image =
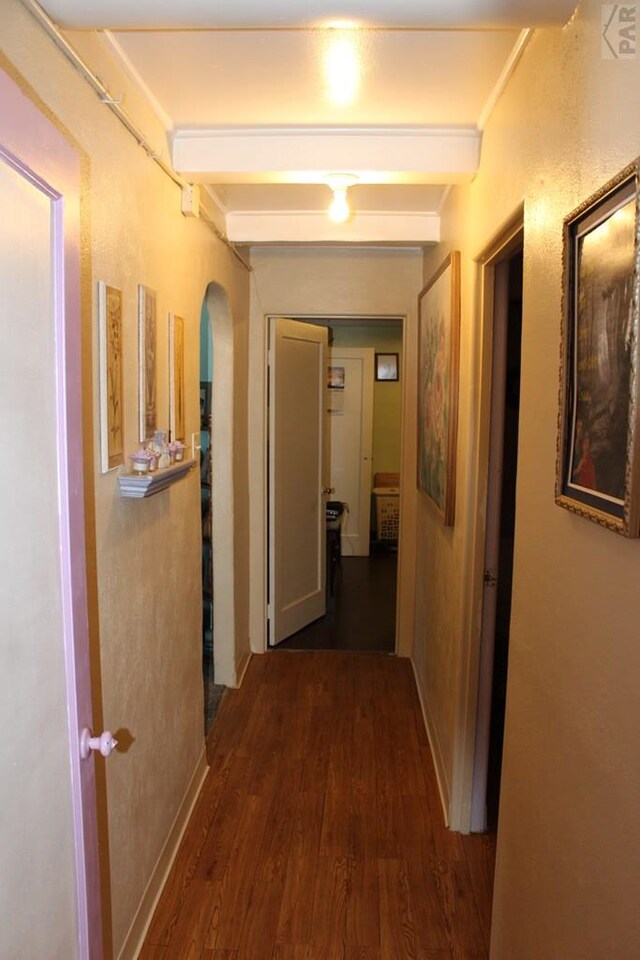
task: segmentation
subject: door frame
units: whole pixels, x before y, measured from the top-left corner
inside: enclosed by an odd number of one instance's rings
[[[269,594],[268,574],[268,438],[267,409],[268,387],[268,332],[271,319],[281,317],[313,323],[343,321],[372,323],[394,320],[402,323],[402,361],[400,375],[404,384],[402,391],[401,432],[400,527],[398,547],[398,570],[396,603],[395,654],[410,657],[412,638],[409,630],[413,622],[413,582],[411,578],[415,565],[415,553],[408,530],[412,530],[415,519],[415,446],[412,430],[415,425],[415,392],[410,389],[411,379],[417,369],[417,313],[410,318],[405,314],[327,313],[294,312],[285,310],[261,314],[262,326],[255,328],[250,351],[250,403],[256,404],[256,415],[250,425],[250,501],[250,528],[261,534],[252,538],[251,563],[251,605],[250,624],[252,653],[267,653],[267,602]],[[410,468],[402,469],[408,462]]]
[[[100,960],[103,954],[95,769],[95,756],[83,762],[80,757],[80,734],[83,727],[92,727],[92,706],[85,529],[82,367],[80,215],[81,179],[81,159],[77,151],[9,76],[0,68],[0,96],[5,107],[0,133],[7,162],[52,201],[53,242],[64,248],[63,257],[53,245],[54,285],[56,399],[56,434],[60,531],[61,587],[67,702],[79,957],[83,960]]]
[[[475,259],[477,267],[478,311],[481,320],[476,332],[475,354],[479,388],[478,402],[474,428],[474,459],[475,465],[468,530],[469,548],[464,580],[465,584],[463,637],[466,649],[463,660],[466,664],[460,685],[456,714],[457,733],[449,817],[449,826],[453,830],[469,834],[472,826],[472,803],[479,723],[478,714],[479,706],[486,708],[487,690],[491,690],[491,674],[493,662],[493,644],[488,652],[482,633],[485,555],[487,536],[487,522],[486,511],[489,488],[491,430],[493,403],[493,361],[496,324],[506,319],[506,313],[502,317],[496,303],[496,268],[520,249],[525,249],[524,205],[522,203]]]

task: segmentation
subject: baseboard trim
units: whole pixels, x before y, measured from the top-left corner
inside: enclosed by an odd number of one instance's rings
[[[248,652],[250,653],[245,653],[238,663],[236,670],[236,688],[240,687],[243,681],[250,662],[254,653]]]
[[[450,792],[441,751],[436,731],[430,719],[423,696],[423,692],[419,679],[414,658],[410,657],[422,713],[423,719],[433,758],[437,784],[444,817],[445,825],[449,828]]]
[[[203,749],[157,862],[154,868],[122,947],[118,955],[118,960],[136,960],[140,952],[154,912],[168,877],[187,825],[208,771],[205,747]]]

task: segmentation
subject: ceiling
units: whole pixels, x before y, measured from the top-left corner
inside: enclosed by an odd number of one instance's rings
[[[224,216],[229,239],[241,243],[336,242],[424,245],[438,241],[440,208],[449,185],[471,179],[478,165],[484,123],[536,26],[561,26],[570,18],[576,0],[393,0],[244,0],[91,0],[40,0],[41,6],[74,43],[74,30],[96,30],[138,85],[165,126],[175,171],[209,191]],[[332,195],[325,178],[335,172],[355,174],[357,182],[348,192],[354,214],[346,224],[331,224],[325,213]]]

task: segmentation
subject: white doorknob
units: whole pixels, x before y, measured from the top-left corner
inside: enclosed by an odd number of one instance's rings
[[[82,759],[88,759],[92,751],[98,751],[103,757],[108,757],[115,748],[118,742],[113,736],[110,731],[105,731],[98,737],[93,737],[89,728],[84,728],[81,733],[80,738],[80,754]]]

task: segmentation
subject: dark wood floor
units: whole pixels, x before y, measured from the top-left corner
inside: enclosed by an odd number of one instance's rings
[[[360,650],[394,652],[395,648],[396,584],[397,556],[395,552],[378,547],[373,549],[369,557],[343,557],[334,578],[333,593],[327,592],[327,614],[278,644],[277,649],[302,650]]]
[[[241,689],[227,691],[208,740],[210,770],[139,957],[143,960],[481,960],[487,958],[494,850],[492,837],[465,837],[446,831],[409,661],[379,654],[329,652],[271,653],[253,658]]]

